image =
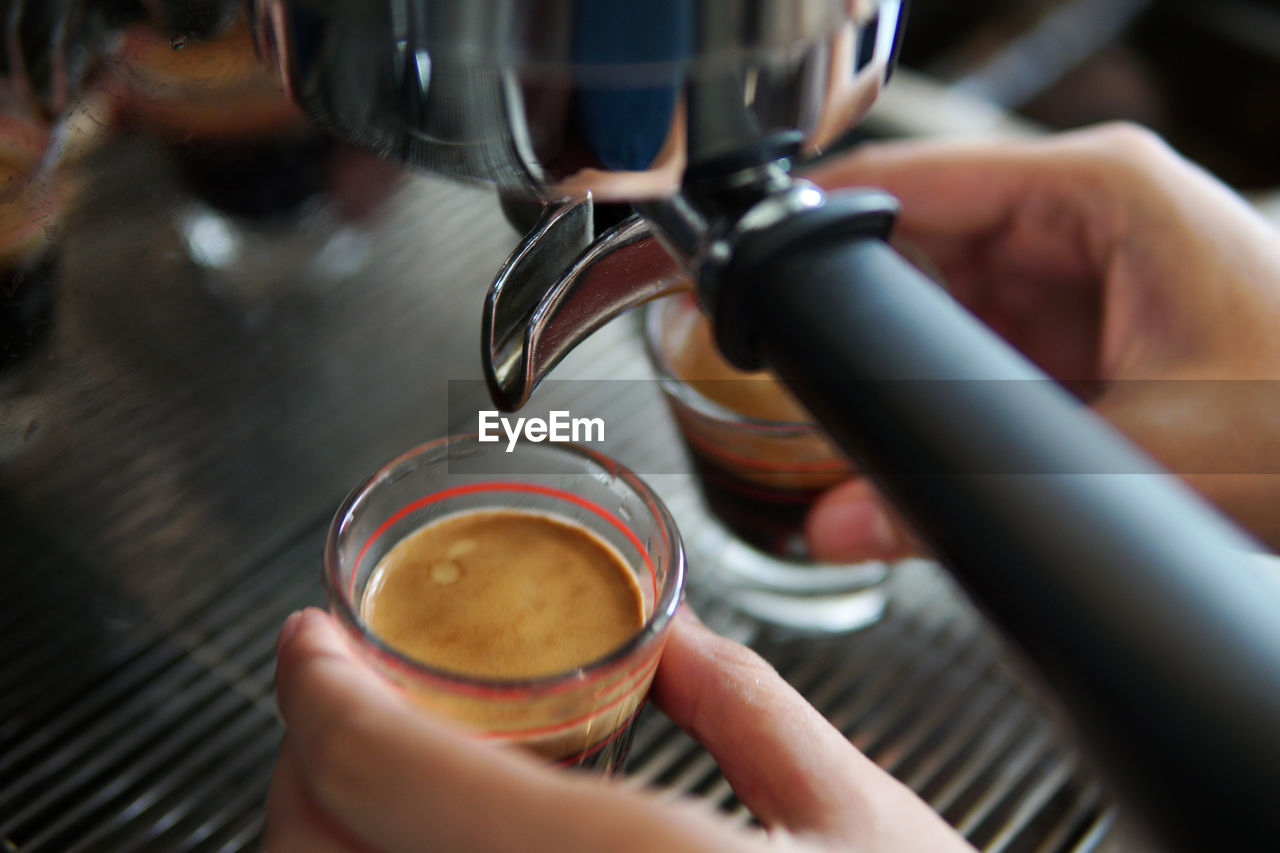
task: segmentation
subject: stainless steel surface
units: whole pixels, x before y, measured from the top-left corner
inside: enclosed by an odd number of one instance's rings
[[[666,197],[677,191],[686,169],[765,148],[821,150],[851,127],[874,101],[887,77],[901,11],[900,0],[756,0],[728,4],[707,0],[626,0],[622,2],[419,0],[369,4],[360,0],[260,0],[255,11],[261,53],[277,66],[292,96],[325,127],[377,153],[437,172],[557,199],[590,191],[600,201]]]
[[[488,291],[482,321],[482,360],[492,399],[505,411],[518,411],[528,400],[533,390],[570,351],[599,328],[626,311],[652,299],[692,287],[692,283],[652,235],[648,223],[634,215],[594,238],[594,201],[590,198],[551,204],[500,269]]]
[[[719,273],[740,243],[792,213],[823,206],[826,196],[809,182],[793,180],[778,164],[768,162],[758,167],[733,172],[727,186],[716,185],[715,194],[727,193],[742,205],[739,210],[727,205],[708,216],[689,194],[635,204],[637,214],[596,235],[593,196],[550,203],[495,276],[484,305],[482,359],[492,398],[503,410],[514,411],[524,406],[539,383],[576,346],[610,320],[652,299],[693,288],[696,279],[704,304],[712,304],[719,288]]]

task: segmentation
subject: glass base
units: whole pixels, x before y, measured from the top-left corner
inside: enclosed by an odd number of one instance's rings
[[[705,523],[688,537],[689,581],[704,596],[763,623],[805,633],[830,634],[853,632],[879,622],[889,598],[885,586],[889,566],[879,561],[847,565],[797,563],[776,559],[741,542],[717,523]]]

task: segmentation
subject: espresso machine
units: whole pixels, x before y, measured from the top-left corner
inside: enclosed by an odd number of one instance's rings
[[[1280,783],[1280,596],[1251,566],[1247,554],[1263,550],[1003,342],[890,247],[896,202],[875,188],[826,193],[802,177],[804,166],[843,141],[890,81],[904,28],[906,0],[251,0],[246,17],[261,61],[279,78],[291,101],[328,135],[387,161],[496,189],[510,209],[533,211],[527,233],[497,272],[482,306],[482,367],[495,404],[512,412],[526,403],[555,365],[609,321],[652,298],[692,287],[713,321],[718,346],[736,367],[773,369],[879,487],[1055,695],[1109,782],[1172,850],[1258,849],[1265,844]],[[74,97],[76,82],[122,25],[144,12],[169,22],[180,40],[218,32],[246,11],[239,2],[40,4],[10,3],[11,63],[24,69],[25,101],[54,116]]]

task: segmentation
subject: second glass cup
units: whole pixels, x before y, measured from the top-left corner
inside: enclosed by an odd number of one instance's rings
[[[884,612],[887,566],[879,561],[837,566],[812,561],[805,543],[804,522],[809,509],[824,491],[856,475],[856,468],[776,379],[766,374],[743,373],[731,367],[717,351],[708,322],[689,293],[650,302],[643,317],[646,347],[691,460],[712,521],[689,535],[689,548],[700,576],[733,607],[768,623],[806,631],[835,633],[855,630],[876,622]]]
[[[633,473],[604,456],[574,445],[526,444],[507,454],[504,444],[482,443],[474,436],[458,436],[426,444],[387,463],[346,499],[333,520],[324,551],[324,578],[331,609],[369,663],[420,706],[463,723],[479,737],[519,744],[555,762],[611,772],[624,762],[637,715],[643,705],[683,589],[685,566],[682,544],[674,522],[657,496]],[[499,514],[499,529],[546,522],[577,541],[577,549],[605,548],[630,575],[625,584],[635,589],[643,621],[620,646],[602,656],[546,675],[493,677],[453,671],[412,658],[370,629],[365,611],[370,590],[379,595],[379,568],[390,551],[427,526],[473,514]],[[551,590],[537,588],[553,581],[520,579],[519,595],[499,605],[480,605],[474,629],[485,632],[478,645],[501,666],[531,650],[511,647],[507,629],[514,620],[545,620],[549,597],[574,602],[578,588]],[[467,561],[482,554],[502,567],[499,576],[518,571],[528,555],[525,540],[511,540],[508,553],[494,553],[497,536],[479,542],[473,537],[452,546],[423,565],[427,573],[413,583],[456,583],[474,568]],[[554,619],[544,640],[549,647],[561,644]]]

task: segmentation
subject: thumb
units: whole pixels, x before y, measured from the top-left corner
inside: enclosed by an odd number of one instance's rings
[[[853,562],[861,560],[902,558],[920,553],[920,547],[903,522],[891,511],[870,482],[864,479],[856,479],[835,487],[820,497],[811,510],[806,520],[806,536],[811,554],[818,560],[830,562]]]
[[[766,827],[819,836],[825,840],[858,845],[856,849],[932,853],[970,849],[925,803],[861,753],[756,653],[705,628],[685,608],[677,617],[654,682],[654,699],[667,715],[707,748],[718,763],[738,797]]]
[[[415,707],[354,655],[336,622],[323,612],[308,610],[286,622],[277,651],[277,699],[288,730],[281,794],[293,793],[308,809],[291,808],[287,797],[278,796],[274,838],[315,840],[327,826],[332,840],[382,851],[528,850],[591,851],[620,849],[680,851],[740,851],[754,849],[751,838],[692,808],[678,808],[581,774],[561,772],[511,748],[467,737],[462,730]],[[301,833],[288,833],[290,815],[302,818],[319,813],[326,825],[303,827]]]

